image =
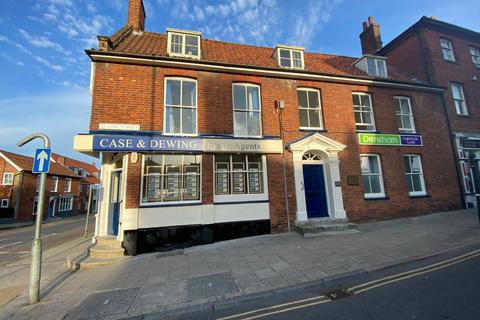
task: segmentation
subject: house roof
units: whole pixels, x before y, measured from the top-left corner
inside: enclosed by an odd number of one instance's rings
[[[406,37],[417,29],[426,28],[434,30],[440,32],[469,39],[470,40],[475,42],[480,43],[480,33],[472,30],[468,29],[452,24],[433,18],[424,16],[391,41],[378,51],[378,53],[383,55],[388,53],[392,49]]]
[[[89,184],[99,184],[100,180],[93,174],[98,174],[100,171],[94,163],[88,163],[62,155],[54,153],[52,153],[52,158],[61,163],[65,166],[70,168],[73,167],[84,169],[87,173],[87,177],[82,177],[82,181]]]
[[[33,165],[33,158],[26,156],[6,151],[0,149],[0,154],[2,154],[19,168],[23,171],[31,172]],[[70,177],[75,178],[81,178],[72,171],[66,167],[59,163],[51,161],[50,166],[49,174],[54,175]]]
[[[201,38],[201,58],[199,62],[236,66],[244,66],[278,70],[282,72],[285,68],[280,67],[274,57],[275,48],[232,43]],[[132,32],[132,29],[123,27],[109,39],[110,48],[108,52],[95,50],[86,50],[89,55],[100,52],[105,53],[154,58],[169,58],[167,51],[167,35],[150,32]],[[304,57],[305,70],[288,69],[289,72],[306,72],[338,76],[356,77],[370,79],[383,79],[373,77],[353,65],[358,59],[357,57],[305,52]],[[389,80],[419,84],[415,77],[387,63]],[[170,59],[182,60],[183,59],[171,57]]]

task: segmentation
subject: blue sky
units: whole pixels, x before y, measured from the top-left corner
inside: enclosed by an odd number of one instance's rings
[[[51,136],[54,151],[89,161],[96,160],[72,151],[73,135],[88,130],[91,99],[89,93],[90,63],[83,49],[97,47],[96,34],[110,35],[126,23],[128,0],[0,0],[0,149],[29,154],[38,144],[20,149],[15,146],[16,141],[33,131],[43,131]],[[430,16],[474,30],[480,31],[480,2],[476,0],[453,1],[449,0],[396,1],[374,0],[300,0],[292,1],[270,0],[197,1],[187,0],[144,0],[147,16],[146,31],[163,32],[169,27],[202,31],[204,37],[248,44],[274,46],[278,43],[304,46],[306,51],[355,56],[360,55],[359,34],[362,22],[371,14],[380,25],[383,43],[388,42],[424,15]]]

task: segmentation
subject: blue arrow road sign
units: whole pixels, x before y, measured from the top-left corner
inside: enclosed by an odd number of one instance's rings
[[[36,149],[34,159],[32,171],[34,173],[48,173],[50,164],[51,156],[51,149]]]

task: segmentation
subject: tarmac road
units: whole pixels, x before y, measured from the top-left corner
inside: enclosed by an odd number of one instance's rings
[[[8,264],[30,256],[31,245],[34,237],[34,225],[31,226],[11,229],[0,230],[0,266]],[[44,251],[84,235],[85,219],[84,215],[79,217],[67,218],[48,222],[42,225],[42,246]],[[88,232],[92,233],[94,226],[94,219],[91,215],[88,230]]]
[[[229,320],[278,319],[345,320],[349,319],[362,320],[398,320],[403,319],[414,320],[418,319],[437,320],[475,320],[480,319],[480,310],[478,303],[480,296],[480,248],[471,248],[467,251],[458,252],[454,255],[430,258],[424,261],[413,261],[388,269],[361,275],[353,275],[342,280],[334,280],[329,284],[312,287],[287,290],[274,296],[261,297],[247,301],[231,301],[226,307],[206,311],[173,316],[157,314],[145,317],[145,319],[208,319]],[[325,292],[331,291],[327,288],[334,289],[339,288],[347,289],[352,295],[333,300],[325,296]]]

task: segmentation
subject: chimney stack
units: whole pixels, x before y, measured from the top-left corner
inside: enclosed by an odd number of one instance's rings
[[[368,22],[364,21],[362,24],[363,30],[359,37],[361,41],[362,54],[370,54],[374,55],[382,48],[382,44],[379,24],[374,22],[373,17],[369,15]]]
[[[146,14],[144,9],[143,0],[129,0],[128,17],[128,25],[132,27],[134,32],[135,31],[140,31],[140,32],[144,31]]]

